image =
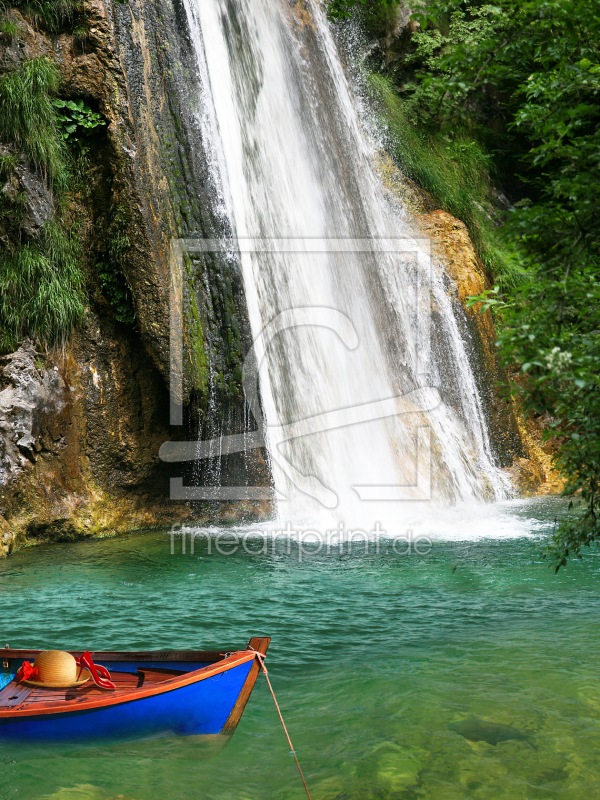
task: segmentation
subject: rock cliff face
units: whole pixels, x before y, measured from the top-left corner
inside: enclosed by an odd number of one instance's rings
[[[450,290],[456,301],[463,306],[472,333],[473,351],[471,357],[476,364],[475,373],[478,379],[480,393],[486,406],[492,442],[499,462],[504,467],[511,466],[515,458],[525,458],[526,452],[511,402],[498,391],[498,386],[506,377],[498,364],[495,348],[496,335],[490,311],[481,315],[477,308],[467,308],[468,296],[479,295],[489,286],[485,271],[465,224],[446,212],[438,209],[418,215],[417,220],[420,227],[433,243],[432,254],[441,260],[450,281]]]
[[[197,121],[196,65],[186,34],[185,15],[180,4],[132,0],[124,5],[84,0],[85,35],[50,35],[14,8],[7,12],[20,31],[12,41],[0,41],[0,71],[7,71],[30,59],[45,55],[60,69],[62,99],[83,100],[107,120],[86,159],[85,172],[69,195],[70,215],[78,221],[83,244],[88,305],[84,322],[65,348],[43,352],[29,341],[0,363],[2,446],[0,514],[3,553],[25,540],[64,539],[191,519],[267,513],[269,503],[195,508],[169,500],[169,478],[182,477],[189,483],[206,480],[201,470],[161,464],[157,454],[163,441],[243,432],[248,425],[241,386],[241,364],[251,341],[240,272],[225,260],[181,262],[179,239],[223,235],[203,160],[204,144]],[[35,237],[54,212],[55,200],[43,177],[22,158],[3,191],[26,192],[28,203],[19,236]],[[181,306],[183,325],[182,425],[169,426],[170,332],[173,296]],[[248,459],[216,458],[210,468],[219,480],[268,485],[271,477],[262,452],[255,452]],[[131,297],[136,321],[128,325],[114,299],[126,293]],[[112,258],[120,295],[111,290],[103,273]],[[174,265],[185,278],[178,294],[173,292],[172,274]]]
[[[137,527],[169,524],[174,519],[190,518],[191,508],[164,503],[168,493],[168,477],[155,455],[167,435],[168,405],[160,388],[160,377],[145,355],[96,319],[77,335],[67,355],[58,357],[38,352],[30,340],[0,362],[0,430],[0,470],[3,547],[4,552],[26,541],[65,541]]]

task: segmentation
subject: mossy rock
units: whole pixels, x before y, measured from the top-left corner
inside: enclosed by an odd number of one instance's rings
[[[33,521],[28,524],[26,530],[26,534],[28,538],[34,539],[38,542],[71,542],[80,541],[91,536],[90,534],[79,527],[70,519],[66,518],[52,520],[51,522]]]

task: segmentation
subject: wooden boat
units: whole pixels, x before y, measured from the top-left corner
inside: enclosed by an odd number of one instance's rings
[[[246,649],[233,652],[203,651],[131,652],[93,652],[94,661],[108,669],[116,689],[112,691],[103,690],[90,681],[82,686],[65,689],[54,689],[15,682],[14,676],[25,660],[34,660],[40,651],[8,649],[0,650],[3,675],[11,680],[0,692],[0,740],[50,742],[68,742],[117,741],[176,736],[230,737],[235,731],[261,669],[257,652],[265,654],[270,642],[269,637],[251,639]],[[76,658],[82,656],[79,651],[71,651]]]

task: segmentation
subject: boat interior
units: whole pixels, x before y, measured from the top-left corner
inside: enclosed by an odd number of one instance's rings
[[[0,709],[5,711],[35,704],[76,703],[110,695],[112,699],[117,699],[119,695],[134,694],[138,690],[169,681],[193,671],[207,667],[225,659],[230,653],[223,651],[135,652],[120,653],[116,652],[96,652],[92,654],[94,662],[107,668],[117,689],[108,692],[100,688],[91,680],[81,686],[61,689],[29,685],[15,681],[15,674],[25,660],[34,661],[39,651],[5,650],[0,651],[2,658],[0,677]],[[82,654],[78,651],[70,651],[76,658]]]

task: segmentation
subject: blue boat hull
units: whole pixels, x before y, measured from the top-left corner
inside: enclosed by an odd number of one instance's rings
[[[21,741],[62,742],[107,740],[120,741],[178,735],[216,735],[221,733],[249,674],[253,661],[248,661],[225,671],[191,684],[155,695],[96,709],[24,717],[0,720],[0,740]]]

